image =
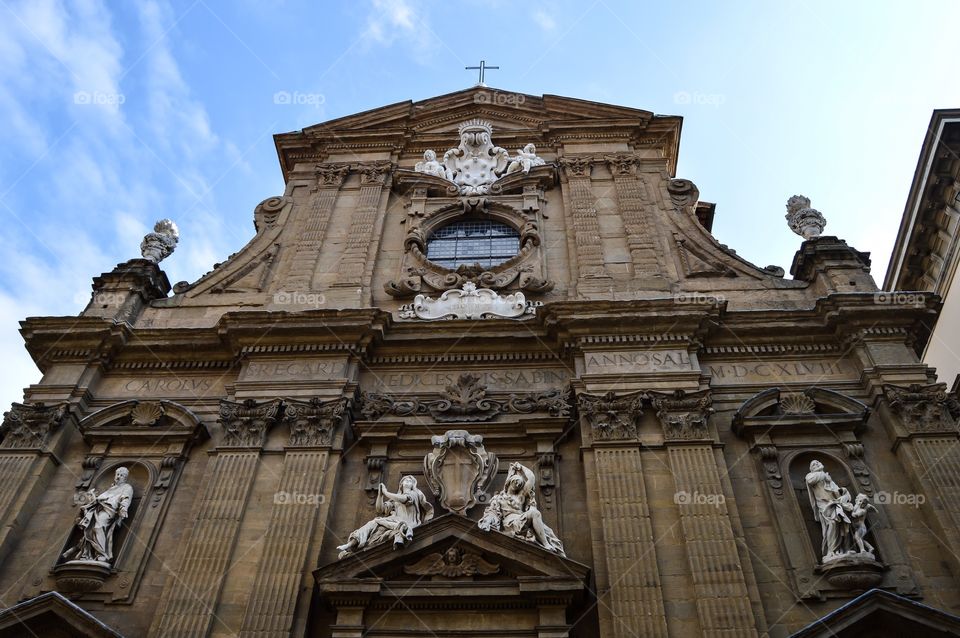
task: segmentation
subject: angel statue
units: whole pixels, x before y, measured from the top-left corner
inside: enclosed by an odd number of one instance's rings
[[[545,160],[536,155],[536,148],[534,144],[528,143],[520,150],[518,150],[516,157],[512,159],[507,168],[505,174],[510,174],[519,171],[527,173],[534,167],[545,165]]]
[[[115,472],[114,484],[99,494],[92,489],[84,494],[84,498],[76,524],[83,534],[76,544],[64,552],[62,559],[69,560],[94,561],[109,564],[113,559],[113,538],[117,529],[128,515],[134,492],[133,488],[128,481],[129,471],[127,467],[118,467]]]
[[[395,549],[413,538],[413,530],[433,517],[434,510],[422,491],[417,488],[417,480],[412,476],[408,475],[401,478],[398,493],[390,493],[384,484],[380,483],[376,504],[377,517],[371,520],[350,534],[346,543],[338,546],[340,559],[354,552],[387,542],[392,540]]]
[[[417,172],[432,175],[446,179],[448,179],[447,173],[445,168],[437,159],[436,152],[432,150],[428,150],[424,152],[423,161],[417,163],[414,170]]]
[[[551,528],[544,523],[542,515],[537,506],[535,492],[535,479],[533,471],[515,461],[510,467],[503,489],[492,498],[478,523],[479,527],[485,531],[496,530],[523,540],[537,544],[547,550],[565,556],[562,543]]]
[[[850,514],[854,541],[858,549],[862,553],[872,554],[875,549],[865,538],[868,531],[866,523],[866,517],[869,510],[877,511],[877,508],[869,502],[869,497],[863,493],[859,493],[856,498]]]

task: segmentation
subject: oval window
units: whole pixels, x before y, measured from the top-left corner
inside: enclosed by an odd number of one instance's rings
[[[427,259],[439,265],[454,270],[463,265],[469,266],[477,264],[485,268],[490,268],[505,262],[517,255],[520,247],[520,238],[517,230],[505,224],[486,220],[465,220],[454,222],[442,227],[433,232],[427,242]]]

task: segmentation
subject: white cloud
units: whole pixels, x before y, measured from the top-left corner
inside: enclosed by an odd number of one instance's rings
[[[167,268],[172,278],[194,279],[250,236],[237,241],[220,220],[210,188],[238,157],[237,146],[220,141],[203,104],[193,97],[174,56],[171,26],[176,22],[167,4],[153,0],[138,7],[140,32],[132,41],[142,48],[125,52],[113,30],[109,5],[93,0],[80,0],[67,6],[56,0],[29,0],[0,8],[0,60],[0,116],[9,129],[0,152],[0,210],[7,221],[0,228],[0,355],[7,363],[0,374],[0,407],[22,399],[21,389],[40,378],[24,349],[17,322],[28,315],[76,315],[89,299],[91,278],[138,254],[141,237],[158,217],[174,218],[184,235],[185,253]],[[125,64],[133,64],[142,53],[134,76],[144,79],[124,87]],[[75,99],[79,91],[90,98],[86,104]]]
[[[397,44],[402,45],[415,60],[421,63],[426,63],[436,55],[438,50],[443,46],[431,28],[424,4],[405,0],[372,0],[371,8],[368,14],[363,36],[368,44],[372,43],[387,47],[391,47]]]
[[[146,41],[152,45],[144,63],[147,68],[147,102],[149,106],[149,124],[152,134],[146,143],[167,149],[174,145],[183,153],[192,158],[212,150],[218,142],[217,136],[213,133],[207,112],[202,104],[190,98],[189,88],[184,81],[178,65],[169,46],[169,31],[175,19],[167,5],[156,2],[146,2],[140,6],[140,22]]]
[[[557,27],[556,20],[542,9],[537,9],[532,15],[533,20],[542,31],[549,33],[554,31]]]

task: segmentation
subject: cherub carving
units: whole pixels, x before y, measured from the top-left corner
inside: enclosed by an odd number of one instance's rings
[[[435,151],[431,150],[424,151],[423,161],[416,163],[414,171],[436,176],[445,179],[449,179],[446,169],[437,159]]]
[[[403,566],[405,573],[415,575],[439,575],[452,578],[461,576],[488,575],[498,573],[500,565],[488,562],[478,555],[454,546],[446,550],[443,554],[435,552],[427,555],[412,565]]]
[[[868,530],[865,522],[867,514],[869,510],[877,511],[877,508],[869,502],[869,498],[866,494],[862,493],[857,495],[850,513],[850,517],[854,540],[860,552],[873,553],[875,548],[865,539]]]
[[[536,148],[534,144],[528,143],[521,149],[517,151],[517,156],[511,160],[506,170],[506,174],[510,174],[519,171],[528,173],[532,167],[545,165],[545,160],[536,155]]]

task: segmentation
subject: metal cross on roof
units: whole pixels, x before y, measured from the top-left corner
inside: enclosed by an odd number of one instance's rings
[[[467,70],[479,70],[479,80],[476,86],[486,86],[484,80],[485,71],[488,70],[495,69],[499,70],[499,66],[487,66],[482,59],[479,66],[468,66],[464,68]]]

